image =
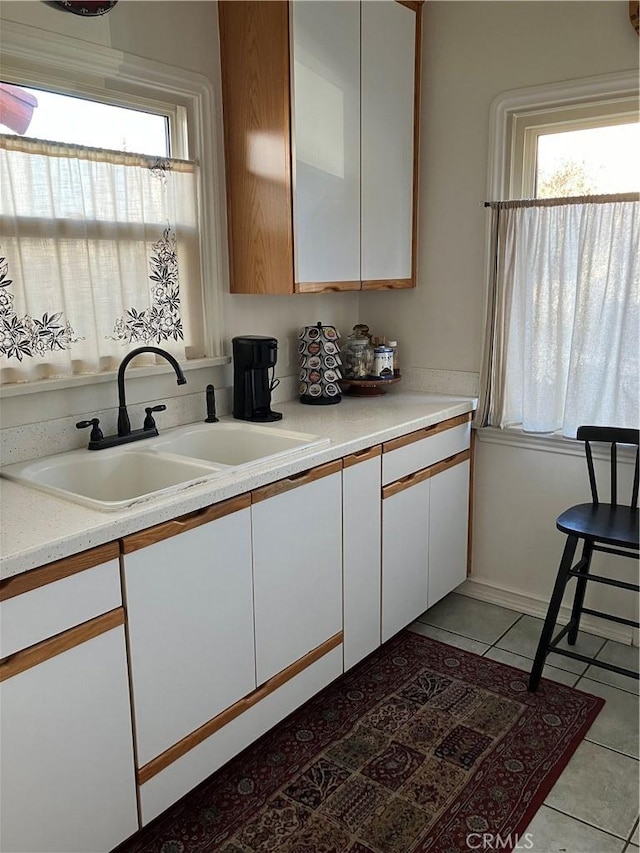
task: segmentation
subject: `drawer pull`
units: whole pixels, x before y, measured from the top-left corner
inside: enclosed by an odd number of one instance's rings
[[[200,520],[204,521],[209,512],[210,507],[205,507],[174,520],[174,523],[181,526],[189,526],[192,522]]]
[[[285,492],[315,481],[327,476],[342,471],[342,460],[340,459],[304,471],[274,483],[258,488],[251,493],[251,500],[253,504],[257,503]]]
[[[382,445],[379,444],[353,453],[343,458],[344,469],[365,461],[381,456],[382,452]]]
[[[104,633],[123,624],[125,620],[123,607],[119,607],[113,610],[27,648],[8,656],[0,661],[0,682],[19,674]]]
[[[392,496],[425,480],[430,478],[470,459],[471,454],[469,448],[451,456],[424,469],[412,473],[404,477],[382,487],[382,498],[384,499]]]
[[[195,528],[250,506],[251,500],[250,494],[248,493],[197,510],[191,513],[128,536],[122,540],[122,553],[127,554]]]

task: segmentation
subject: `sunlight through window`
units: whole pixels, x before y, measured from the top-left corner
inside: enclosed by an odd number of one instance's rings
[[[640,161],[636,153],[640,150],[640,125],[636,122],[538,135],[537,144],[536,179],[536,197],[543,198],[640,191]]]
[[[42,140],[163,157],[169,157],[169,125],[167,116],[120,106],[10,84],[0,83],[0,132],[10,135],[23,135]]]

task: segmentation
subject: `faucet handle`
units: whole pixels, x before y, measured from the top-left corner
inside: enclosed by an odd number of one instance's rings
[[[93,419],[84,420],[77,423],[75,428],[82,429],[92,427],[90,435],[90,443],[102,441],[104,437],[102,431],[99,426],[99,418],[91,418]]]
[[[156,430],[156,424],[152,414],[154,412],[166,411],[166,405],[162,404],[158,404],[160,405],[145,408],[146,416],[143,425],[144,430]]]

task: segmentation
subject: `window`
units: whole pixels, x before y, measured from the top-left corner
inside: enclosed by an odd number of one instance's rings
[[[132,57],[114,62],[110,50],[60,37],[38,49],[41,59],[34,64],[30,28],[16,27],[16,60],[29,53],[29,70],[3,53],[3,81],[0,86],[0,363],[3,382],[12,383],[113,371],[127,350],[144,343],[162,346],[183,360],[220,354],[221,198],[216,189],[218,156],[212,124],[213,97],[208,82],[196,75]],[[70,66],[83,58],[92,71],[80,79]]]
[[[132,152],[159,157],[188,157],[187,151],[178,151],[173,139],[178,116],[176,111],[158,106],[156,111],[127,106],[23,86],[14,85],[6,81],[0,83],[0,132],[4,134],[26,136],[37,139],[88,147]],[[185,120],[183,110],[180,119]]]
[[[640,165],[636,153],[640,146],[640,127],[637,114],[637,98],[617,98],[600,102],[516,112],[510,118],[512,133],[512,148],[509,183],[505,197],[513,198],[577,196],[581,195],[640,191]]]
[[[494,110],[494,128],[503,127],[494,140],[505,162],[493,161],[492,186],[506,200],[492,203],[492,215],[488,305],[478,423],[539,433],[560,433],[572,438],[581,423],[637,427],[640,400],[639,376],[640,284],[640,181],[636,153],[639,141],[637,112],[630,121],[630,93],[638,82],[605,80],[601,87],[628,88],[624,95],[594,97],[593,83],[566,90],[554,101],[558,90],[511,93]],[[524,191],[531,198],[515,200]]]

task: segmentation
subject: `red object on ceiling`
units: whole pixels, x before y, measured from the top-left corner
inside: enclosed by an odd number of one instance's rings
[[[38,103],[35,97],[18,86],[6,83],[0,83],[0,124],[19,134],[24,134],[28,128],[32,118],[33,112]]]

